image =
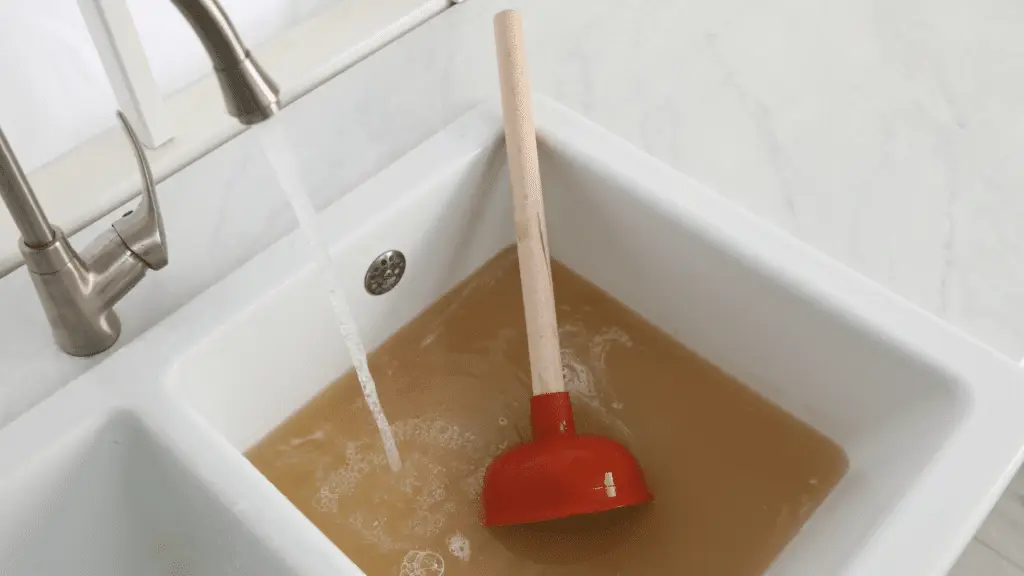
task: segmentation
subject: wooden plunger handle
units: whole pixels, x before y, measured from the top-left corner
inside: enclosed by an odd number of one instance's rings
[[[494,19],[495,34],[510,182],[513,196],[515,226],[531,366],[533,395],[564,391],[559,342],[537,147],[524,45],[521,16],[517,11],[507,10],[497,14]]]

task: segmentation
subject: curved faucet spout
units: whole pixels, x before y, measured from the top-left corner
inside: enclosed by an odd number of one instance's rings
[[[279,110],[279,88],[252,56],[235,29],[232,23],[217,0],[172,0],[194,30],[203,44],[213,64],[229,113],[244,124],[254,124],[266,119]]]

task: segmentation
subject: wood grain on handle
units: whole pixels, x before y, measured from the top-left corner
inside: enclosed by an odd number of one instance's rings
[[[509,172],[513,198],[516,236],[525,311],[534,395],[564,391],[557,324],[535,131],[530,94],[530,85],[526,63],[521,15],[516,11],[508,10],[496,14],[494,24]]]

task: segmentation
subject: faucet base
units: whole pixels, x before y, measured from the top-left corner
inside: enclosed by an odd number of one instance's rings
[[[104,233],[79,256],[73,249],[63,231],[54,226],[54,240],[43,248],[33,248],[23,244],[22,251],[30,275],[58,346],[68,354],[81,357],[96,355],[110,348],[121,335],[121,323],[112,306],[142,279],[147,269],[146,265],[126,247],[113,228]]]

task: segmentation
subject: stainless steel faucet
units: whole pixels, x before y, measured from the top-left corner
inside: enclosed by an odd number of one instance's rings
[[[165,234],[152,173],[141,144],[124,115],[118,112],[118,117],[132,143],[144,185],[141,201],[136,209],[127,213],[78,254],[60,228],[51,225],[4,135],[0,129],[0,194],[21,234],[20,248],[58,345],[67,353],[76,356],[91,356],[106,350],[116,342],[122,328],[113,308],[142,278],[148,270],[159,270],[168,264]],[[278,88],[252,57],[217,0],[172,0],[197,33],[212,61],[229,113],[245,124],[252,124],[271,117],[279,108]]]

